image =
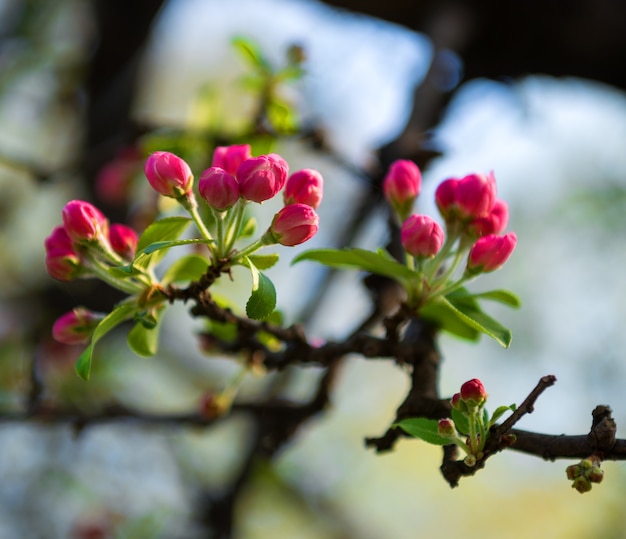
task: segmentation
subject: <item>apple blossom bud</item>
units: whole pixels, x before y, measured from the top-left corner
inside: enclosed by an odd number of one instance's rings
[[[315,211],[309,206],[304,204],[293,204],[283,207],[274,217],[271,226],[264,239],[266,243],[279,243],[286,246],[294,246],[303,243],[315,235],[318,229],[319,222],[319,218]]]
[[[440,184],[436,190],[435,199],[440,212],[447,222],[457,219],[464,221],[477,219],[488,215],[493,208],[496,198],[496,184],[494,174],[490,173],[489,175],[477,174],[470,174],[461,179],[453,178],[446,180]]]
[[[485,403],[487,398],[487,394],[483,385],[479,379],[473,379],[466,382],[461,386],[460,393],[461,399],[471,407],[478,407]]]
[[[290,175],[286,183],[284,193],[284,199],[285,205],[300,203],[305,204],[315,209],[318,207],[321,202],[323,194],[323,179],[321,175],[318,171],[310,169],[303,169]]]
[[[455,393],[451,399],[450,403],[452,407],[458,410],[462,409],[461,403],[462,405],[461,397],[460,393]]]
[[[383,181],[383,191],[387,200],[401,219],[404,220],[409,214],[412,208],[414,202],[421,190],[421,173],[418,167],[413,161],[405,160],[396,160],[391,165],[388,172]]]
[[[507,203],[497,198],[492,209],[487,216],[474,219],[469,225],[468,230],[470,234],[476,237],[480,237],[492,234],[500,234],[505,230],[508,223],[509,211]]]
[[[411,255],[417,257],[432,257],[441,249],[444,239],[444,234],[442,229],[438,223],[428,216],[424,215],[412,215],[402,224],[401,231],[401,242],[407,252]]]
[[[604,476],[604,472],[600,467],[599,465],[595,465],[587,472],[587,476],[591,482],[595,483],[599,483],[602,482]]]
[[[571,464],[573,465],[569,465],[566,469],[566,473],[567,477],[569,480],[573,480],[580,475],[580,468],[578,464]]]
[[[103,314],[93,312],[82,307],[78,307],[58,318],[53,325],[52,332],[54,339],[61,343],[73,345],[87,343],[90,339],[93,332],[100,321],[104,318]]]
[[[72,241],[63,226],[59,226],[54,228],[51,234],[45,240],[44,244],[46,252],[46,257],[45,262],[47,271],[50,276],[60,281],[68,281],[78,276],[81,272],[81,260],[73,245]]]
[[[251,148],[249,144],[243,144],[241,145],[219,146],[215,148],[213,155],[211,167],[220,167],[234,177],[238,168],[243,162],[251,157]]]
[[[193,179],[193,174],[188,164],[181,158],[169,152],[158,151],[151,154],[146,161],[144,168],[145,175],[153,189],[163,196],[175,198],[187,197],[192,193]]]
[[[109,239],[112,249],[123,258],[127,260],[131,260],[134,258],[138,241],[138,236],[135,230],[128,226],[121,224],[111,224],[109,231]]]
[[[455,424],[453,420],[449,418],[439,420],[438,425],[438,434],[445,438],[456,438],[456,429]]]
[[[239,200],[239,186],[236,179],[228,172],[221,167],[213,166],[203,172],[199,180],[198,185],[199,194],[207,203],[212,208],[218,211],[224,211],[229,209]]]
[[[247,159],[237,169],[236,177],[239,183],[240,194],[244,199],[259,203],[272,198],[282,189],[286,182],[288,171],[288,164],[282,157],[276,154],[269,154]]]
[[[435,198],[436,204],[443,218],[447,221],[449,221],[456,217],[456,191],[459,181],[457,178],[450,178],[441,182],[436,189],[435,194]]]
[[[77,200],[72,200],[66,204],[62,211],[62,216],[65,229],[70,238],[75,242],[88,241],[102,241],[106,239],[108,235],[108,221],[102,213],[94,206],[88,202]]]
[[[512,232],[502,236],[491,234],[478,239],[471,249],[467,261],[466,273],[470,275],[481,273],[485,273],[497,270],[508,260],[516,245],[517,239],[515,233]]]

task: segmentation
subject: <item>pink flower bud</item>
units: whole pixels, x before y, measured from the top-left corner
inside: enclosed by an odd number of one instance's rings
[[[318,207],[321,202],[323,194],[323,179],[321,175],[318,171],[310,169],[305,169],[293,173],[288,179],[285,186],[284,197],[284,201],[286,205],[298,203],[305,204],[315,209]]]
[[[470,274],[485,273],[497,270],[508,260],[516,245],[517,239],[515,233],[512,232],[502,236],[491,234],[478,239],[471,249],[468,258],[466,272]]]
[[[451,399],[451,406],[456,409],[460,410],[461,408],[461,397],[460,393],[455,393]]]
[[[411,211],[414,202],[421,190],[421,173],[418,167],[413,161],[405,160],[397,160],[391,164],[388,172],[383,181],[383,191],[387,200],[394,209],[401,219],[405,219]]]
[[[50,276],[60,281],[68,281],[78,276],[81,272],[81,261],[80,257],[74,248],[72,241],[63,226],[57,226],[45,240],[44,244],[46,252],[46,257],[45,262],[47,271]]]
[[[496,186],[494,174],[490,173],[489,175],[477,174],[468,175],[461,179],[451,178],[441,183],[436,190],[435,199],[440,212],[446,221],[460,219],[464,221],[477,219],[488,215],[493,208],[496,198]]]
[[[108,203],[120,205],[127,202],[131,194],[131,187],[134,177],[138,174],[141,169],[143,161],[143,157],[140,151],[134,147],[127,147],[121,149],[116,157],[107,163],[98,171],[95,183],[95,188],[98,198]]]
[[[286,246],[294,246],[303,243],[315,235],[318,229],[319,222],[319,218],[315,211],[309,206],[304,204],[291,204],[281,209],[274,217],[269,232],[270,238],[273,243],[279,243]]]
[[[476,219],[471,222],[468,229],[469,233],[476,237],[480,237],[492,234],[500,234],[505,230],[508,223],[509,212],[507,203],[497,198],[492,209],[486,217],[481,217]]]
[[[131,260],[134,258],[138,241],[138,236],[134,229],[122,224],[111,224],[109,231],[109,239],[112,249],[123,258],[127,260]]]
[[[66,204],[62,211],[62,216],[65,229],[70,238],[75,242],[88,241],[101,241],[107,238],[108,234],[108,221],[102,213],[94,206],[87,202],[78,200],[72,200]]]
[[[453,420],[449,418],[444,418],[446,419],[441,419],[438,423],[438,434],[445,438],[456,438],[456,429],[455,424]]]
[[[456,192],[459,180],[455,178],[451,178],[441,182],[438,186],[435,192],[435,200],[440,213],[447,222],[456,217]]]
[[[462,217],[472,218],[473,219],[483,217],[489,214],[494,205],[496,194],[495,176],[491,172],[489,175],[477,174],[473,174],[466,176],[459,181],[456,190],[456,204]]]
[[[259,203],[272,198],[282,189],[286,182],[288,171],[288,165],[284,159],[276,154],[269,154],[251,158],[243,162],[238,168],[236,176],[239,183],[240,194],[244,199]]]
[[[461,399],[471,406],[480,406],[487,400],[487,394],[483,385],[479,379],[473,379],[466,382],[461,386],[460,393]]]
[[[438,223],[428,216],[424,215],[412,215],[402,224],[401,231],[401,241],[406,251],[411,255],[417,257],[432,257],[441,249],[444,239],[444,234],[442,229]]]
[[[191,194],[193,183],[193,175],[189,166],[183,159],[169,152],[157,151],[150,155],[146,161],[144,168],[145,175],[153,189],[164,196],[175,198],[187,197]]]
[[[212,208],[219,211],[225,211],[232,207],[239,199],[239,186],[236,179],[227,171],[219,167],[213,166],[203,172],[199,180],[198,186],[199,194],[207,203]]]
[[[93,312],[81,307],[78,307],[63,315],[55,321],[52,330],[53,338],[59,342],[70,345],[88,343],[95,328],[104,317],[102,314]]]
[[[243,162],[251,157],[251,147],[247,144],[240,145],[220,146],[215,148],[211,166],[221,168],[234,177],[238,168]]]

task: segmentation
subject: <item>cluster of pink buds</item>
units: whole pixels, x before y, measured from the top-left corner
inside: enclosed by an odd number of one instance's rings
[[[133,259],[138,239],[137,233],[131,228],[122,224],[110,224],[107,218],[93,205],[84,201],[74,200],[67,203],[62,211],[63,225],[55,227],[44,243],[46,254],[46,267],[49,274],[60,282],[82,277],[101,276],[112,265],[120,265]]]
[[[161,226],[156,221],[141,242],[134,229],[122,224],[111,224],[101,211],[88,202],[77,200],[69,201],[62,211],[63,225],[55,228],[45,241],[46,265],[49,274],[57,280],[66,281],[78,278],[96,277],[134,297],[136,310],[133,314],[147,326],[154,327],[156,310],[165,300],[163,283],[156,278],[153,268],[160,258],[150,258],[155,250],[191,242],[207,244],[209,252],[207,266],[212,263],[224,268],[239,264],[257,272],[248,256],[262,247],[272,244],[291,246],[303,243],[316,234],[320,220],[315,210],[322,200],[323,180],[319,172],[309,169],[300,170],[290,176],[287,162],[277,153],[252,157],[250,145],[233,145],[215,148],[211,167],[200,174],[198,192],[212,213],[212,219],[205,223],[198,210],[192,169],[182,158],[169,152],[157,151],[150,155],[145,162],[144,173],[151,187],[162,196],[174,198],[192,217],[176,217]],[[86,343],[103,316],[83,308],[77,308],[58,319],[53,328],[55,339],[68,344]],[[284,206],[273,218],[266,231],[255,241],[240,249],[235,249],[235,242],[251,233],[252,220],[244,214],[246,205],[251,202],[261,203],[276,196],[284,187]],[[202,237],[189,240],[179,240],[178,235],[192,219]],[[270,294],[264,299],[262,315],[272,308]]]
[[[320,221],[315,211],[321,201],[323,192],[323,180],[319,172],[309,169],[300,170],[290,176],[287,162],[278,154],[270,154],[253,157],[249,144],[216,147],[210,167],[202,172],[198,184],[198,191],[201,198],[213,212],[218,225],[213,235],[203,224],[198,223],[200,219],[195,213],[195,202],[192,188],[193,180],[190,167],[179,156],[166,152],[155,152],[147,159],[145,172],[150,184],[162,195],[176,198],[189,210],[205,238],[214,241],[212,252],[218,258],[222,259],[231,255],[235,240],[239,237],[244,207],[249,202],[261,203],[274,197],[284,188],[284,206],[274,217],[270,226],[259,242],[242,250],[245,256],[262,246],[274,243],[290,246],[301,244],[316,234]]]
[[[505,263],[515,248],[517,239],[514,233],[503,234],[508,222],[508,205],[496,197],[496,182],[493,174],[471,174],[460,179],[453,178],[443,181],[436,189],[435,200],[445,226],[445,231],[439,223],[427,215],[411,214],[412,207],[421,190],[421,174],[416,164],[411,161],[400,160],[393,163],[383,181],[383,190],[387,200],[401,224],[401,242],[407,254],[407,264],[412,268],[416,268],[422,273],[423,279],[409,295],[409,300],[422,305],[427,298],[451,292],[476,275],[494,271]],[[455,280],[451,280],[457,267],[464,259],[465,266],[464,274]]]
[[[117,288],[129,293],[137,293],[144,287],[135,280],[122,280],[109,273],[110,268],[126,264],[134,258],[139,235],[131,228],[122,224],[111,224],[101,211],[87,201],[73,200],[66,204],[62,211],[63,225],[55,227],[44,243],[46,255],[45,262],[49,275],[59,281],[68,281],[79,278],[97,277]],[[67,344],[77,344],[87,342],[103,315],[80,307],[58,318],[53,327],[53,335],[57,341]]]

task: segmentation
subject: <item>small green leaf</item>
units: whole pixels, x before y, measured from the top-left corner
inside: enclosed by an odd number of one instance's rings
[[[459,317],[470,326],[483,333],[491,337],[505,348],[510,346],[512,336],[510,331],[495,320],[482,311],[475,301],[470,298],[456,297],[451,294],[446,297],[442,297],[437,300],[448,306],[455,311]]]
[[[168,217],[157,221],[148,226],[139,238],[135,257],[132,263],[125,268],[131,268],[131,274],[136,273],[136,268],[143,270],[153,267],[165,256],[166,250],[160,247],[150,249],[151,246],[156,244],[157,246],[163,242],[168,242],[177,240],[187,227],[191,221],[188,217]]]
[[[460,338],[471,341],[477,341],[481,334],[473,325],[469,325],[463,318],[459,317],[457,311],[444,302],[432,302],[421,308],[419,312],[420,316],[426,320],[433,322],[442,330],[446,331]]]
[[[242,226],[240,232],[238,236],[240,238],[250,237],[255,233],[256,229],[256,221],[253,217],[249,217]]]
[[[467,417],[463,413],[453,407],[451,410],[451,417],[455,424],[457,431],[465,436],[469,435],[469,422]]]
[[[253,41],[242,36],[238,36],[233,38],[231,42],[233,46],[243,59],[250,63],[254,67],[265,71],[269,71],[269,64],[263,55],[259,46]]]
[[[197,281],[206,273],[209,263],[205,257],[197,254],[190,254],[175,261],[165,272],[162,279],[162,284],[169,284],[174,282],[189,281]]]
[[[501,416],[508,411],[514,412],[516,408],[516,404],[512,404],[508,406],[504,405],[497,408],[492,415],[488,423],[489,428],[494,425]]]
[[[257,269],[261,270],[265,270],[270,268],[276,264],[279,259],[279,255],[275,253],[264,255],[251,255],[247,258],[254,264]]]
[[[156,242],[149,245],[144,249],[136,254],[135,258],[132,264],[135,268],[147,269],[155,265],[164,255],[167,250],[172,247],[184,245],[201,244],[205,244],[212,243],[212,240],[200,239],[186,239],[182,240],[171,240]]]
[[[104,318],[100,322],[94,331],[90,342],[88,346],[79,357],[75,365],[75,369],[79,377],[86,381],[89,380],[92,359],[93,349],[96,343],[107,333],[124,321],[132,318],[137,309],[136,305],[130,304],[121,304],[116,307]]]
[[[394,259],[384,251],[373,252],[357,248],[338,249],[316,249],[303,252],[298,255],[293,259],[292,264],[305,260],[315,261],[330,267],[341,268],[350,268],[369,272],[389,277],[399,282],[404,285],[409,281],[417,277],[417,273],[411,270],[407,267]]]
[[[141,252],[149,245],[156,242],[174,240],[178,238],[191,222],[191,218],[179,216],[174,216],[161,219],[149,225],[141,235],[138,241],[137,248],[137,252]]]
[[[509,291],[505,290],[494,290],[475,294],[468,294],[468,296],[477,299],[483,299],[495,301],[514,308],[518,308],[521,306],[521,302],[518,296]]]
[[[437,445],[448,445],[452,443],[450,439],[442,437],[438,433],[438,421],[436,420],[424,418],[407,418],[409,419],[404,419],[393,425],[400,428],[410,435],[421,439],[429,443]]]
[[[136,323],[130,331],[127,337],[127,341],[130,348],[138,355],[145,357],[149,357],[155,355],[158,349],[158,342],[160,326],[160,321],[161,317],[157,316],[155,319],[155,325],[151,328],[146,327],[141,320]],[[162,308],[161,313],[165,310]]]
[[[255,320],[262,320],[267,318],[274,311],[276,304],[276,292],[272,281],[259,271],[250,260],[248,257],[245,261],[251,272],[252,278],[252,293],[246,305],[246,312],[248,317]]]

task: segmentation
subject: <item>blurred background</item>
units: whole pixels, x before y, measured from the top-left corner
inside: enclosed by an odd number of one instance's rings
[[[441,393],[451,396],[466,379],[480,377],[489,392],[491,406],[521,402],[543,374],[555,374],[559,382],[542,396],[520,428],[556,434],[586,434],[596,404],[612,405],[621,437],[625,420],[626,213],[626,5],[618,0],[532,1],[511,5],[485,0],[458,2],[267,0],[55,0],[0,0],[0,480],[0,538],[209,538],[204,516],[238,475],[252,426],[240,415],[211,428],[145,425],[140,421],[122,421],[78,427],[70,421],[26,421],[30,405],[96,414],[112,403],[149,413],[174,414],[195,411],[204,392],[219,388],[236,370],[236,361],[200,352],[195,334],[201,327],[177,304],[167,316],[159,354],[151,359],[136,357],[126,346],[124,331],[107,337],[97,350],[91,382],[84,384],[72,371],[79,350],[53,343],[49,330],[55,318],[78,304],[105,311],[121,298],[94,282],[57,283],[45,274],[43,240],[60,221],[60,209],[73,197],[92,201],[114,220],[144,227],[155,212],[141,172],[146,153],[160,148],[180,152],[201,172],[216,145],[240,141],[250,133],[257,150],[270,144],[296,168],[318,168],[326,179],[319,234],[303,248],[352,245],[373,248],[388,242],[387,217],[378,186],[387,165],[396,158],[413,158],[424,170],[424,188],[417,209],[434,216],[433,191],[443,178],[493,170],[519,242],[510,262],[484,286],[509,288],[522,298],[522,310],[489,310],[513,331],[513,344],[507,351],[485,338],[474,345],[443,335]],[[344,366],[331,396],[332,409],[309,421],[271,462],[256,461],[235,501],[233,538],[412,538],[426,536],[626,538],[623,504],[626,474],[623,463],[605,463],[605,481],[582,498],[564,477],[567,462],[551,463],[509,451],[489,461],[487,468],[452,491],[439,475],[440,449],[414,440],[401,440],[393,452],[377,456],[362,440],[385,432],[406,392],[408,376],[390,362],[351,358]],[[283,249],[281,264],[270,271],[287,323],[304,319],[309,336],[340,339],[362,320],[370,305],[358,274],[327,275],[312,263],[288,267],[300,247]],[[275,80],[266,117],[258,115],[268,81],[233,43],[234,36],[259,47],[274,75],[296,66],[304,73]],[[286,390],[295,399],[308,397],[319,374],[314,367],[289,373]],[[217,290],[244,305],[247,289],[235,283]],[[242,396],[254,398],[262,383],[248,380]]]

